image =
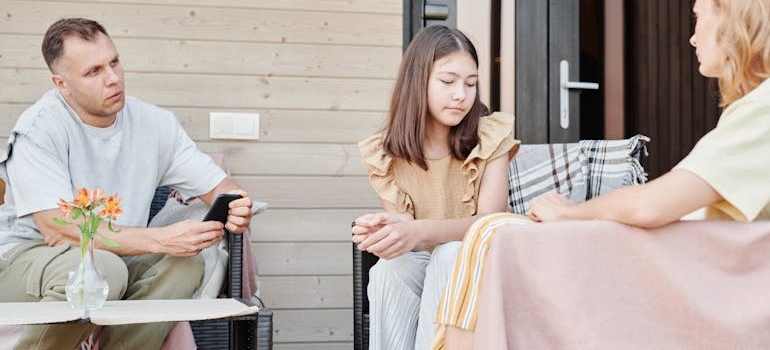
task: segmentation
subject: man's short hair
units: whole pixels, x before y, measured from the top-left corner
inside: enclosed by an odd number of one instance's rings
[[[108,34],[104,27],[97,22],[89,19],[81,18],[65,18],[57,21],[50,26],[46,32],[42,44],[42,53],[49,70],[53,71],[52,65],[63,55],[63,42],[66,37],[72,35],[76,35],[85,41],[90,41],[97,37],[99,33]]]

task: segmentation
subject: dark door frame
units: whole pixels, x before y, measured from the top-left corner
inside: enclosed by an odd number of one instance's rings
[[[515,91],[516,137],[526,143],[549,143],[548,98],[548,61],[544,58],[548,57],[548,1],[516,0],[515,5]]]
[[[403,42],[402,47],[404,51],[411,40],[418,31],[426,26],[433,24],[442,24],[452,28],[457,28],[456,0],[403,0]]]

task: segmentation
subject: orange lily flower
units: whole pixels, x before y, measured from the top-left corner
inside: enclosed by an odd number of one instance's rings
[[[88,189],[84,188],[82,188],[77,190],[76,196],[73,201],[72,204],[73,206],[82,208],[86,208],[90,206],[92,202],[89,193]]]

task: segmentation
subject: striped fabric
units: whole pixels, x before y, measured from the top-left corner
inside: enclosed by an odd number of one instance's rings
[[[479,289],[476,285],[481,281],[483,269],[483,261],[495,232],[498,227],[509,224],[524,224],[532,222],[529,218],[518,214],[506,213],[498,213],[485,216],[475,221],[469,229],[454,266],[454,270],[438,306],[436,317],[437,328],[434,334],[432,349],[444,349],[445,326],[449,325],[471,330],[475,329],[476,317],[476,308]]]
[[[587,140],[565,144],[538,144],[522,145],[509,167],[509,201],[512,213],[527,214],[531,200],[547,192],[555,190],[576,202],[581,202],[617,188],[634,184],[644,183],[647,178],[639,159],[647,155],[646,146],[650,139],[642,135],[637,135],[628,139],[620,140]]]

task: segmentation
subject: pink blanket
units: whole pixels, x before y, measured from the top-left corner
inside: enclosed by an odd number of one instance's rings
[[[611,222],[584,221],[541,224],[509,225],[498,230],[488,252],[482,283],[474,348],[479,349],[770,349],[770,222],[745,223],[727,222],[679,222],[654,230],[643,230]]]

